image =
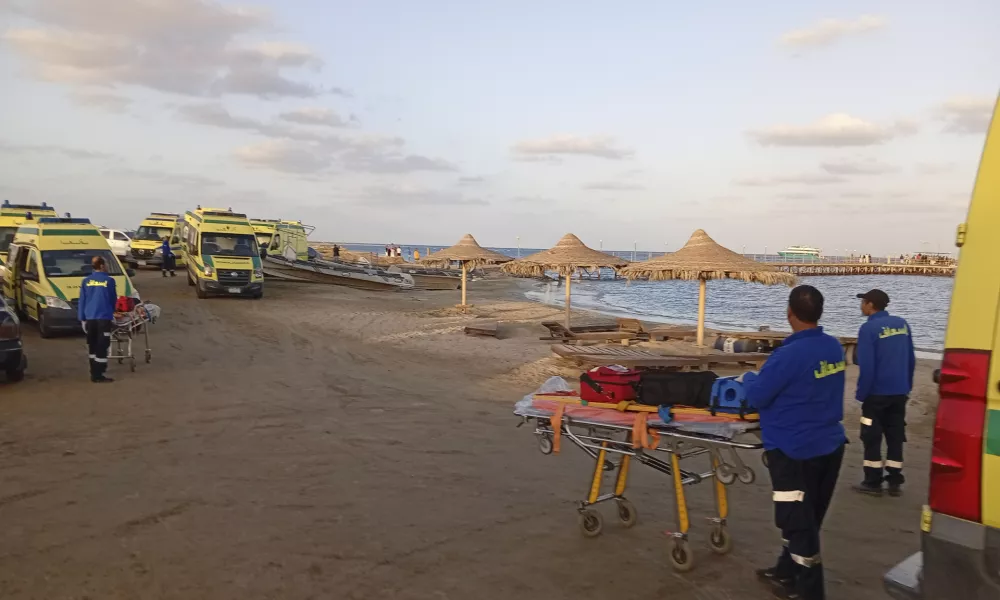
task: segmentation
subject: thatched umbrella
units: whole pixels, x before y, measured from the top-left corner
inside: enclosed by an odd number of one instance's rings
[[[629,261],[586,247],[578,237],[572,234],[567,234],[552,248],[510,262],[502,266],[501,270],[507,273],[524,277],[540,277],[547,271],[554,271],[565,278],[565,289],[566,327],[570,328],[570,302],[572,274],[579,268],[593,269],[608,268],[615,268],[625,265]]]
[[[481,265],[505,263],[513,260],[513,258],[481,247],[471,234],[466,234],[455,246],[432,253],[419,263],[434,267],[448,267],[453,262],[460,262],[462,267],[461,290],[462,301],[461,306],[466,307],[466,293],[467,271]]]
[[[699,346],[704,345],[704,333],[706,282],[712,279],[734,279],[768,285],[782,284],[792,286],[797,279],[794,275],[780,271],[775,267],[751,260],[718,244],[702,229],[694,232],[686,244],[679,251],[645,261],[631,264],[619,270],[620,274],[630,279],[647,278],[654,281],[675,279],[699,281],[699,294],[697,340]]]

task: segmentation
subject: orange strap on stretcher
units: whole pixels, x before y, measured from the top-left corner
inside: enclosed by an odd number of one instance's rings
[[[633,423],[632,438],[632,442],[633,448],[640,448],[654,450],[658,447],[659,441],[659,434],[654,430],[650,430],[647,425],[648,413],[642,412],[635,415]]]
[[[560,403],[557,407],[550,420],[553,432],[552,445],[553,453],[559,454],[560,449],[561,435],[562,421],[565,409],[565,405]]]

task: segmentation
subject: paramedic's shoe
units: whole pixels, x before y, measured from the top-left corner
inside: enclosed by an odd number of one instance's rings
[[[173,271],[170,272],[170,277],[176,277],[176,273]]]
[[[114,379],[103,376],[98,376],[100,377],[92,378],[92,382],[95,383],[110,383],[114,382]]]
[[[803,600],[803,597],[795,590],[794,585],[789,584],[785,584],[774,588],[773,593],[775,598],[783,600]]]
[[[790,585],[794,581],[794,577],[780,577],[776,567],[770,567],[772,568],[760,569],[756,571],[757,578],[762,582],[782,586]]]
[[[865,483],[861,483],[854,486],[854,490],[859,493],[865,495],[876,497],[882,497],[883,493],[883,490],[881,486],[873,486]]]
[[[167,277],[167,272],[165,271],[162,272],[162,277],[165,278]]]
[[[887,490],[889,496],[894,497],[899,497],[903,495],[902,488],[901,490],[901,485],[897,484],[889,484]]]

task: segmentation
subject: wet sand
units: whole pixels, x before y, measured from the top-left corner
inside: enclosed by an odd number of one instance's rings
[[[0,598],[63,599],[543,598],[769,599],[753,578],[753,569],[770,565],[781,543],[773,524],[768,478],[756,455],[744,457],[758,471],[758,483],[730,487],[733,552],[724,558],[710,554],[707,540],[713,490],[705,484],[688,487],[697,567],[687,576],[671,572],[663,530],[674,529],[672,493],[666,479],[649,469],[634,469],[628,494],[639,511],[639,524],[630,530],[619,528],[606,504],[605,533],[586,540],[578,532],[574,505],[588,489],[591,462],[570,445],[559,456],[542,456],[528,428],[516,429],[511,405],[551,375],[577,375],[579,370],[551,356],[537,322],[559,316],[560,310],[519,300],[522,281],[474,281],[469,290],[474,314],[501,320],[504,339],[466,337],[460,330],[471,318],[454,310],[458,292],[373,293],[342,288],[268,283],[264,300],[197,300],[182,278],[166,280],[145,271],[137,279],[144,297],[163,306],[164,315],[151,334],[155,360],[133,372],[113,364],[111,386],[90,385],[82,337],[40,340],[33,326],[24,327],[30,366],[23,383],[0,385]],[[857,403],[848,400],[847,425],[852,441],[825,531],[824,554],[830,599],[882,599],[880,575],[919,546],[919,509],[926,496],[929,430],[933,411],[932,364],[923,363],[911,412],[906,495],[899,499],[858,497],[848,489],[861,477]]]

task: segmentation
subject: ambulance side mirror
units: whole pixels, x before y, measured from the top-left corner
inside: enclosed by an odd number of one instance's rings
[[[259,254],[261,258],[266,258],[267,254],[267,248],[263,247],[262,246],[259,250]]]
[[[130,278],[136,276],[136,271],[132,268],[126,268],[126,273]]]
[[[171,240],[170,243],[173,244],[177,244],[181,241],[180,240],[178,236],[174,236]]]
[[[941,369],[935,369],[933,372],[932,379],[935,384],[939,384],[940,382]]]

